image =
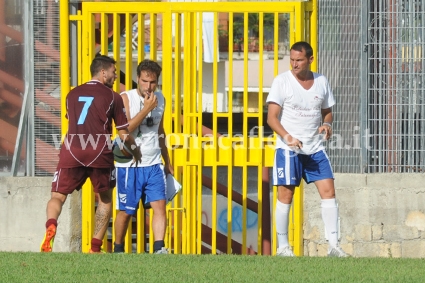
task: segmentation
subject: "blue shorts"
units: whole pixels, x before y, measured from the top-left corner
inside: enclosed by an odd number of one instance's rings
[[[161,200],[166,200],[166,178],[162,164],[151,165],[153,166],[141,167],[116,167],[117,175],[117,209],[124,211],[130,215],[134,215],[138,207],[138,205],[141,199],[144,207],[149,206],[150,202]]]
[[[334,179],[333,173],[329,158],[324,150],[318,152],[310,155],[298,154],[293,151],[279,148],[275,152],[275,156],[273,170],[273,186],[286,185],[292,185],[299,186],[302,178],[308,183],[309,183],[325,179]]]

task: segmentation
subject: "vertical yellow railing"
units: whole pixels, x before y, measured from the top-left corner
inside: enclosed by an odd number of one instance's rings
[[[185,64],[190,64],[190,93],[185,93],[184,97],[190,96],[190,108],[189,112],[191,116],[190,119],[190,133],[196,133],[197,129],[197,119],[199,116],[197,104],[197,94],[196,90],[197,78],[197,56],[196,52],[197,34],[196,17],[197,13],[191,12],[189,15],[189,20],[190,24],[189,29],[189,39],[190,49],[189,62],[185,62]],[[202,172],[202,168],[199,166],[200,162],[198,155],[194,155],[191,163],[193,164],[190,168],[191,184],[191,188],[193,188],[193,192],[190,196],[191,207],[193,208],[193,213],[191,213],[191,221],[190,225],[191,233],[191,238],[189,245],[191,254],[196,254],[197,224],[196,212],[198,206],[196,202],[197,200],[197,190],[199,182],[198,172]]]
[[[197,45],[198,54],[197,52],[198,62],[197,66],[198,72],[198,88],[197,86],[198,100],[197,111],[201,113],[202,103],[202,99],[203,87],[202,83],[203,79],[203,41],[202,36],[203,22],[203,14],[199,12],[198,22]],[[197,177],[196,201],[197,205],[196,210],[196,250],[196,254],[201,254],[202,250],[202,185],[202,177]],[[197,142],[197,146],[201,148],[202,140],[202,115],[199,115],[196,132],[198,137]],[[198,157],[197,169],[200,174],[202,174],[202,157],[201,155],[199,159]]]
[[[172,133],[172,117],[173,119],[172,110],[172,70],[172,48],[164,48],[164,46],[172,46],[172,40],[171,36],[163,36],[162,49],[162,66],[163,70],[162,75],[162,89],[166,102],[164,113],[164,117],[163,121],[165,133]],[[163,31],[165,35],[172,34],[172,15],[170,11],[166,11],[166,12],[162,14],[163,24]],[[170,247],[171,243],[166,239],[166,247]],[[170,222],[169,213],[167,213],[168,224]],[[168,148],[170,159],[173,155]]]
[[[94,230],[94,206],[95,198],[90,181],[87,181],[82,188],[82,252],[88,252],[91,246],[91,240]],[[88,81],[91,77],[89,70],[90,62],[89,58],[93,58],[94,48],[94,15],[87,15],[83,21],[85,21],[88,28],[84,29],[84,22],[83,25],[83,37],[85,36],[89,39],[83,42],[83,66],[88,66],[82,69],[82,82]],[[86,54],[89,56],[84,56]]]
[[[181,56],[182,52],[181,46],[182,22],[182,18],[181,13],[174,13],[174,19],[175,23],[174,28],[175,32],[174,55],[174,95],[174,105],[173,122],[175,133],[181,134],[181,127],[182,123],[181,118],[182,107],[181,102],[182,84],[181,86],[182,62]],[[182,229],[182,217],[184,217],[184,206],[182,209],[182,199],[181,194],[178,194],[173,202],[174,207],[178,207],[178,210],[174,210],[172,223],[174,234],[173,232],[174,240],[173,245],[174,253],[182,253],[181,245],[182,241],[181,231]],[[182,183],[181,174],[182,173],[181,166],[177,166],[176,161],[180,159],[177,152],[173,150],[173,160],[175,171],[175,176],[180,183]]]
[[[263,54],[264,30],[264,14],[262,11],[259,15],[259,53],[259,63],[258,86],[258,110],[259,114],[258,123],[259,125],[263,125],[263,117],[261,109],[263,105],[263,67],[264,63]],[[257,187],[258,203],[257,207],[258,211],[257,242],[257,253],[262,255],[263,251],[263,242],[262,240],[264,231],[262,230],[263,224],[263,198],[262,200],[263,192],[263,187],[262,183],[263,177],[263,171],[261,166],[257,166],[257,170],[258,189]],[[258,132],[258,136],[261,137],[264,135],[264,127],[259,127]],[[263,155],[263,151],[260,151],[260,154]],[[262,147],[261,143],[257,146]],[[275,39],[275,47],[277,41]],[[263,156],[261,156],[261,160],[263,160]],[[274,49],[277,50],[277,48]]]
[[[146,250],[146,236],[145,238],[146,233],[145,229],[146,217],[146,211],[143,209],[138,209],[136,216],[137,220],[136,225],[137,238],[136,243],[136,253],[144,253]],[[137,25],[138,29],[137,48],[137,66],[145,57],[145,50],[144,48],[145,46],[144,27],[145,13],[138,13],[137,16],[138,23]],[[142,200],[139,204],[139,207],[142,207]]]
[[[234,13],[230,11],[229,16],[229,25],[228,54],[228,109],[229,113],[233,113],[233,55],[233,32]],[[229,162],[227,168],[228,172],[227,183],[228,188],[227,191],[228,198],[227,199],[227,248],[226,252],[231,255],[232,251],[232,209],[233,203],[232,199],[233,195],[233,166],[232,162]],[[229,136],[233,136],[233,123],[228,122],[228,130]],[[233,150],[229,150],[229,160],[233,160],[234,153]],[[228,121],[231,121],[230,116]],[[230,145],[232,144],[230,140]]]
[[[313,63],[311,65],[311,70],[315,72],[317,72],[317,61],[318,59],[317,54],[318,50],[317,39],[318,34],[317,30],[318,12],[317,0],[313,0],[309,3],[310,8],[309,10],[311,15],[310,18],[310,35],[309,33],[310,39],[310,43],[313,49],[313,53],[314,59]]]

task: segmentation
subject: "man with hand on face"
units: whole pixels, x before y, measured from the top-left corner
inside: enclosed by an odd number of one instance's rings
[[[303,179],[308,183],[314,182],[321,197],[321,211],[329,242],[328,256],[339,257],[346,257],[347,255],[338,245],[338,209],[335,197],[334,177],[331,165],[323,144],[323,139],[328,140],[332,133],[332,127],[333,117],[331,109],[335,102],[331,89],[327,80],[323,75],[310,71],[310,66],[313,61],[313,50],[308,42],[297,42],[290,48],[290,62],[292,69],[277,76],[273,82],[267,99],[268,107],[267,123],[277,134],[276,148],[273,172],[273,185],[278,186],[278,199],[276,205],[276,227],[278,243],[277,255],[293,257],[294,255],[288,243],[288,217],[295,188]]]
[[[128,129],[140,148],[143,157],[136,168],[131,162],[125,163],[116,163],[117,175],[117,202],[119,210],[115,222],[115,235],[114,252],[124,252],[124,238],[130,219],[137,212],[139,200],[142,200],[144,206],[153,208],[153,220],[152,225],[154,236],[154,253],[164,254],[168,253],[164,243],[166,224],[166,174],[174,174],[165,142],[166,138],[163,126],[163,117],[165,105],[165,100],[163,94],[156,90],[162,69],[157,63],[151,60],[144,60],[137,66],[137,88],[121,93],[129,124]],[[164,161],[163,166],[161,156]]]

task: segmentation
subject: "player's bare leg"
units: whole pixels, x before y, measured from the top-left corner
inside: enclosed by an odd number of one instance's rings
[[[99,198],[98,199],[98,205],[96,210],[95,219],[95,224],[94,235],[92,241],[92,245],[91,252],[100,252],[100,248],[102,244],[102,241],[108,227],[112,209],[112,190],[108,190],[98,194]]]
[[[62,194],[57,192],[51,192],[51,198],[47,204],[46,211],[47,218],[46,225],[46,230],[45,235],[40,247],[40,252],[52,252],[54,240],[56,234],[57,226],[57,220],[62,210],[63,205],[67,199],[67,195]]]
[[[51,194],[51,198],[47,204],[46,212],[47,216],[47,219],[58,219],[61,213],[63,205],[67,199],[67,195],[62,194],[57,192],[52,192]]]
[[[115,222],[114,225],[115,239],[114,248],[114,252],[118,253],[120,252],[124,252],[124,244],[123,242],[125,237],[129,222],[132,216],[128,214],[124,211],[119,211],[116,216]]]
[[[161,251],[165,251],[167,250],[163,249],[164,245],[165,232],[166,228],[166,204],[165,200],[158,200],[160,201],[155,201],[150,203],[154,213],[153,215],[152,224],[152,228],[153,230],[155,243],[154,244],[154,252],[157,253]]]

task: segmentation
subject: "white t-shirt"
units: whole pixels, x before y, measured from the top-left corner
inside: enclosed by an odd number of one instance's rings
[[[322,119],[321,110],[332,107],[335,103],[333,95],[327,79],[323,75],[313,72],[314,80],[312,87],[308,90],[304,89],[294,76],[290,70],[276,76],[272,84],[270,92],[267,98],[267,103],[273,102],[281,106],[280,122],[287,132],[293,137],[298,139],[303,143],[303,147],[298,152],[302,154],[312,154],[324,149],[322,142],[323,136],[319,134],[318,129],[322,123]],[[295,150],[286,144],[282,138],[278,134],[276,144],[276,148]]]
[[[138,163],[137,167],[144,167],[162,163],[160,146],[159,145],[158,133],[159,125],[163,115],[165,106],[165,100],[163,94],[160,92],[155,92],[158,102],[157,107],[152,110],[150,114],[148,114],[142,122],[131,134],[135,138],[136,144],[140,146],[140,150],[142,154],[141,162]],[[129,116],[129,120],[136,116],[144,106],[144,98],[139,95],[136,88],[120,94],[126,93],[129,100],[129,105],[130,111]],[[130,167],[132,161],[125,163],[115,163],[115,167]],[[148,117],[153,117],[153,126],[148,127],[146,121]],[[132,167],[136,166],[134,163]]]

